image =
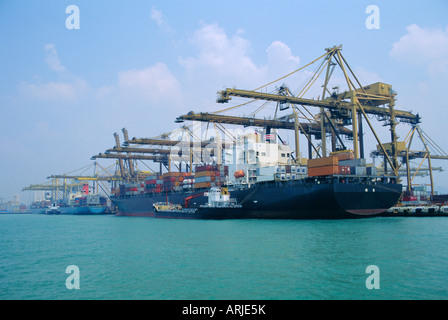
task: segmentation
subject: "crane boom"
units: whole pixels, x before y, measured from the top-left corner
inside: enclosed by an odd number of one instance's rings
[[[287,103],[327,108],[331,110],[351,110],[352,106],[351,103],[340,100],[343,98],[349,98],[349,93],[344,93],[337,96],[337,98],[331,97],[324,100],[317,100],[267,93],[246,90],[226,88],[228,89],[218,92],[219,96],[217,102],[222,103],[226,103],[234,96],[261,100],[274,101],[282,103]],[[389,108],[380,107],[376,106],[361,104],[365,112],[368,114],[383,116],[390,116],[391,112]],[[394,111],[396,118],[399,118],[411,123],[416,123],[420,122],[420,117],[410,112],[396,109]],[[388,98],[375,95],[362,93],[357,93],[357,98],[360,103],[364,101],[375,100],[386,103],[390,100]]]
[[[216,114],[204,113],[195,114],[191,112],[186,115],[183,115],[177,118],[179,120],[186,120],[208,122],[213,122],[246,126],[267,127],[283,129],[295,130],[295,122],[277,120],[254,118],[231,116],[220,115]],[[302,133],[306,133],[316,135],[320,135],[320,127],[318,123],[300,123]],[[342,126],[337,127],[340,133],[348,136],[352,136],[352,131]]]
[[[150,160],[158,162],[165,162],[168,160],[167,157],[161,156],[154,156],[134,155],[113,154],[103,154],[101,153],[99,154],[91,157],[91,160],[94,160],[98,158],[122,159],[127,160],[133,159],[134,160]]]

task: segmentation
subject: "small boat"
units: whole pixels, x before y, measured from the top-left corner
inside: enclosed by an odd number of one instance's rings
[[[200,208],[191,208],[183,207],[179,204],[174,204],[167,201],[165,202],[158,202],[153,204],[154,212],[154,217],[161,218],[170,218],[193,219],[222,219],[223,215],[228,215],[229,211],[233,211],[234,216],[237,217],[242,207],[236,203],[236,199],[231,198],[227,188],[218,188],[212,187],[209,192],[205,192],[204,195],[209,198],[207,203],[198,207]]]
[[[45,212],[45,214],[50,215],[57,215],[61,214],[61,212],[59,208],[59,206],[57,206],[53,203],[52,205],[48,207],[48,208]]]
[[[227,188],[222,188],[212,187],[209,192],[205,192],[204,195],[208,197],[208,201],[206,204],[199,206],[202,208],[241,208],[242,206],[237,204],[237,203],[236,199],[232,198],[230,198],[230,195]]]
[[[169,202],[156,202],[158,203],[154,203],[153,207],[156,212],[165,211],[182,210],[182,206],[178,204],[174,204]]]

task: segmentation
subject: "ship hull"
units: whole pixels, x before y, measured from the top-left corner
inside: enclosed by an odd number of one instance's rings
[[[68,206],[64,207],[60,207],[59,209],[61,212],[61,214],[68,215],[93,215],[102,214],[106,211],[106,206]]]
[[[190,201],[189,207],[198,208],[198,212],[194,214],[170,213],[155,213],[152,204],[165,200],[166,195],[143,194],[138,196],[118,198],[111,199],[118,209],[117,215],[124,216],[141,216],[165,218],[212,219],[338,219],[367,217],[381,214],[396,204],[401,194],[401,185],[393,183],[370,184],[360,183],[340,183],[333,179],[325,179],[318,181],[314,179],[305,179],[301,181],[275,182],[258,183],[249,188],[235,189],[229,189],[232,196],[242,208],[203,208],[199,206],[205,204],[207,200],[205,196],[198,197]],[[183,205],[186,197],[193,193],[172,193],[168,194],[170,202]]]

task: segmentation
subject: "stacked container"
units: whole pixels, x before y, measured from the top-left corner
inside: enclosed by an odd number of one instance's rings
[[[166,191],[179,191],[183,190],[183,185],[184,177],[190,175],[190,173],[182,172],[168,172],[162,175],[163,181],[163,189]]]
[[[126,196],[133,195],[137,195],[143,193],[145,189],[145,185],[143,183],[131,182],[133,183],[129,183],[125,184],[125,194]]]
[[[330,156],[334,156],[338,158],[339,161],[350,160],[354,159],[354,152],[351,150],[341,150],[343,151],[338,151],[332,152],[331,151]]]
[[[145,193],[158,193],[162,192],[163,188],[163,181],[161,176],[154,174],[156,175],[151,175],[146,178],[145,183]]]
[[[229,166],[207,165],[204,166],[200,166],[196,167],[196,172],[194,178],[194,188],[197,189],[216,187],[220,187],[224,182],[226,178],[229,174]]]
[[[340,166],[346,166],[350,167],[350,173],[348,173],[348,174],[360,176],[364,176],[367,174],[366,163],[366,159],[362,158],[358,158],[360,159],[354,159],[340,160],[339,162]],[[374,171],[370,171],[371,173]]]
[[[194,187],[195,189],[208,188],[213,187],[220,186],[220,171],[219,166],[215,165],[207,165],[203,166],[200,166],[196,167],[195,180]]]
[[[308,159],[308,177],[335,175],[339,174],[339,161],[338,157],[334,156],[321,158],[313,159]]]

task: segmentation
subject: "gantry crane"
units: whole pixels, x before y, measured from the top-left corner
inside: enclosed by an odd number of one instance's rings
[[[367,122],[394,174],[398,176],[398,163],[397,136],[395,130],[398,121],[416,124],[420,123],[420,117],[410,112],[395,109],[395,94],[392,90],[392,86],[382,83],[377,83],[367,86],[361,85],[343,56],[341,52],[342,46],[327,48],[325,54],[303,67],[292,73],[296,72],[317,61],[321,60],[321,64],[316,72],[317,77],[313,77],[305,87],[309,88],[316,80],[319,75],[326,70],[321,100],[303,98],[301,94],[295,96],[283,86],[275,93],[267,93],[258,91],[275,81],[251,91],[231,88],[218,92],[217,102],[226,103],[234,96],[259,100],[272,101],[283,104],[287,103],[293,106],[294,112],[294,122],[284,123],[277,123],[278,127],[296,130],[296,155],[299,155],[298,132],[302,124],[298,124],[297,111],[300,106],[315,107],[320,108],[320,130],[322,156],[326,157],[326,130],[330,125],[333,134],[341,134],[340,126],[352,125],[351,133],[353,140],[354,155],[356,159],[364,156],[364,144],[362,136],[362,121],[358,121],[363,118]],[[391,157],[385,150],[369,119],[367,114],[378,116],[390,126],[391,136]],[[343,73],[349,90],[342,93],[330,92],[328,85],[335,66],[339,66]],[[208,114],[200,116],[191,114],[178,117],[182,119],[200,120],[202,118],[213,118],[222,121],[227,120],[222,116],[216,117]],[[237,122],[241,124],[256,125],[255,121],[239,118]],[[259,126],[266,126],[266,123],[258,122]],[[315,130],[317,122],[312,125]],[[274,120],[271,124],[275,125]]]
[[[448,159],[448,155],[442,151],[440,155],[431,154],[425,142],[425,151],[410,151],[410,145],[412,134],[407,147],[403,142],[398,140],[396,129],[398,123],[406,123],[411,125],[414,130],[420,133],[418,124],[422,121],[420,116],[409,111],[395,109],[396,94],[392,89],[391,85],[379,82],[366,86],[361,84],[341,52],[342,45],[325,49],[325,53],[313,61],[281,78],[253,90],[244,90],[233,88],[228,88],[218,92],[217,103],[227,103],[234,97],[241,97],[259,101],[276,102],[281,110],[287,109],[285,105],[293,106],[293,113],[285,117],[270,119],[263,119],[252,117],[225,116],[218,113],[247,104],[245,103],[213,113],[197,113],[191,112],[177,118],[176,122],[188,120],[265,127],[295,130],[295,155],[299,155],[298,133],[303,133],[311,144],[311,136],[321,140],[321,154],[315,153],[319,156],[326,157],[326,142],[327,130],[331,131],[333,145],[331,150],[335,151],[336,137],[342,146],[346,148],[340,136],[345,136],[353,140],[354,158],[364,158],[363,120],[367,123],[378,144],[376,154],[384,157],[384,174],[403,175],[399,158],[406,164],[406,172],[409,191],[411,187],[411,168],[409,164],[409,159],[416,158],[428,159],[432,193],[434,193],[432,170],[431,159]],[[291,75],[317,62],[321,61],[314,75],[298,94],[294,94],[284,85],[280,86],[275,92],[271,93],[260,91],[266,87]],[[335,87],[331,93],[329,85],[330,79],[336,66],[342,71],[348,89],[340,94]],[[384,126],[389,126],[391,142],[382,143],[374,128],[368,115],[384,122]],[[325,76],[320,99],[309,99],[302,97],[325,70]],[[298,113],[301,108],[312,107],[319,108],[319,112],[310,123],[298,123]],[[309,146],[309,158],[312,150]],[[417,169],[413,174],[418,176]],[[350,126],[351,130],[345,127]]]
[[[431,195],[434,196],[434,187],[433,172],[434,170],[443,171],[441,167],[433,168],[431,160],[448,160],[448,154],[441,149],[429,136],[425,134],[418,124],[414,124],[412,127],[405,140],[397,143],[397,155],[402,159],[401,163],[406,165],[405,173],[407,178],[407,190],[409,193],[412,189],[412,182],[415,176],[419,175],[419,172],[424,171],[429,174],[430,180]],[[411,148],[415,132],[418,136],[423,145],[424,150],[412,150]],[[411,169],[410,162],[413,159],[422,159],[417,169]],[[380,156],[384,156],[384,151],[378,148],[370,154],[373,157]],[[385,151],[391,155],[391,148],[390,144],[385,144]],[[428,169],[420,169],[425,159],[428,161]],[[437,152],[435,153],[430,152],[430,146]],[[383,170],[387,171],[386,165]]]

